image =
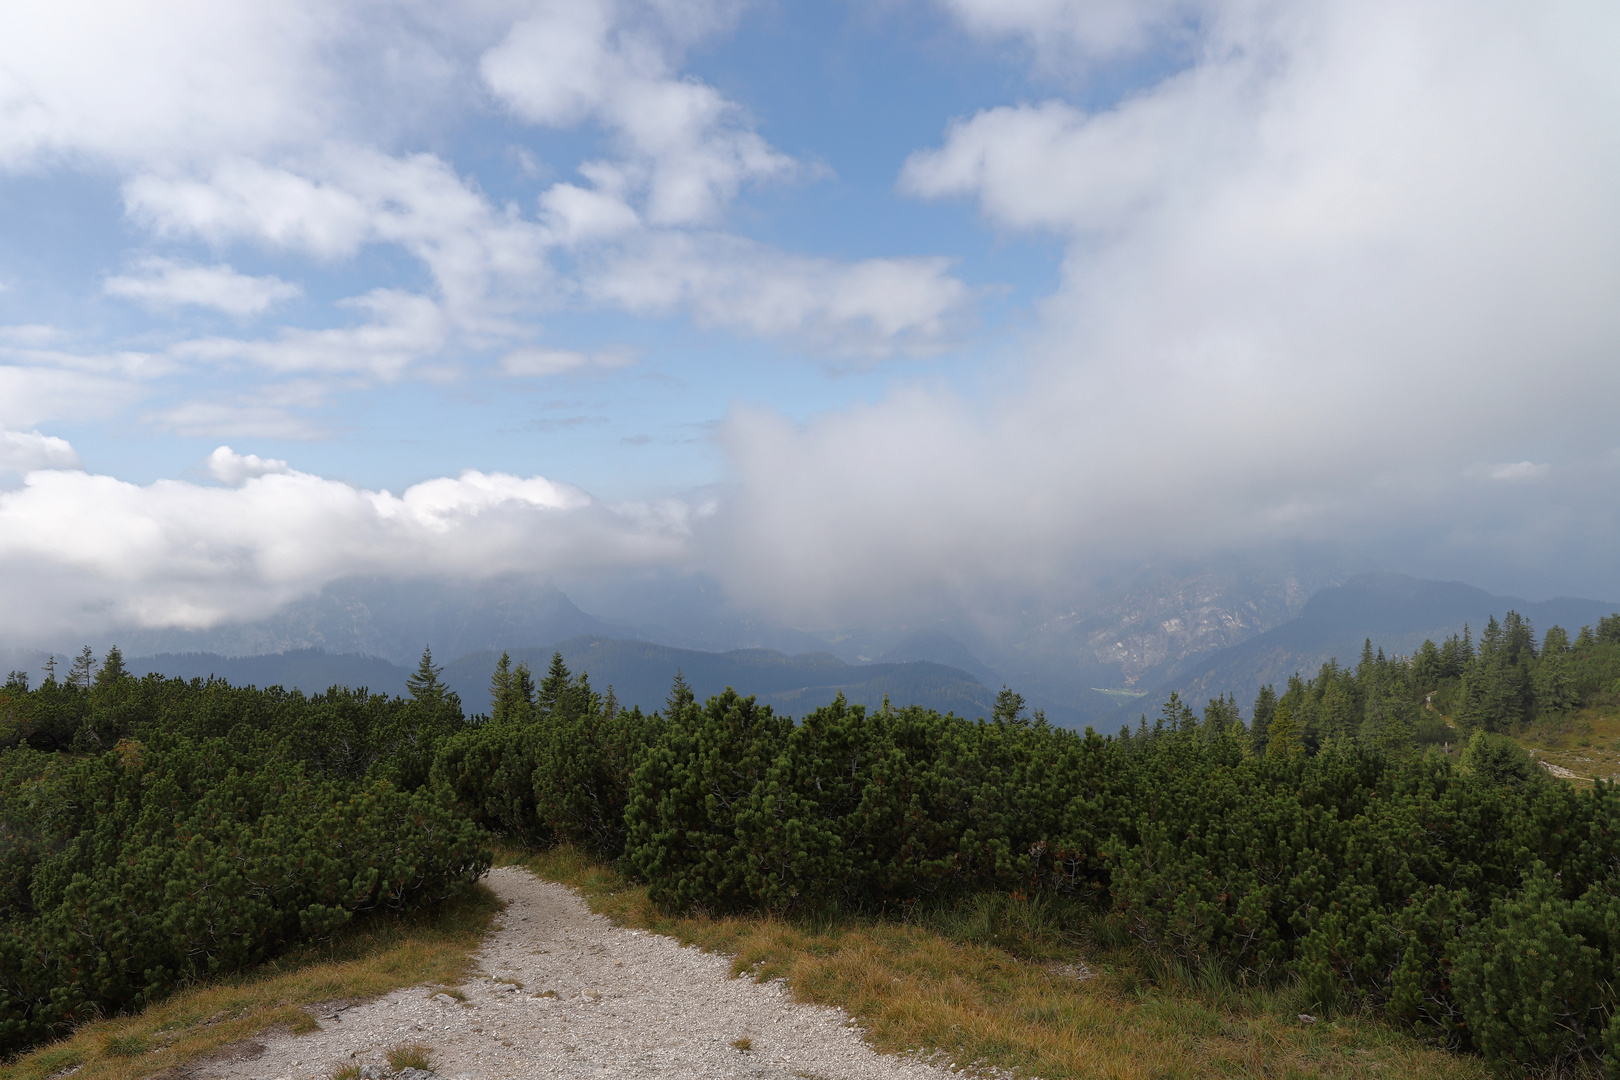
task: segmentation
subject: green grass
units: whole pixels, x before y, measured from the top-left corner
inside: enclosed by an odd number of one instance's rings
[[[856,917],[790,920],[764,915],[717,918],[673,914],[651,904],[643,887],[568,848],[525,857],[507,852],[542,877],[576,887],[594,910],[623,925],[651,930],[732,958],[732,972],[758,979],[784,978],[799,1000],[844,1008],[861,1023],[874,1047],[929,1056],[942,1051],[961,1066],[988,1066],[1055,1080],[1072,1077],[1153,1078],[1209,1077],[1350,1078],[1396,1077],[1441,1080],[1484,1080],[1493,1074],[1476,1058],[1440,1051],[1369,1017],[1350,1015],[1303,1023],[1304,996],[1292,987],[1253,989],[1158,962],[1135,947],[1117,922],[1055,899],[980,895],[918,912],[903,920]],[[1070,974],[1081,963],[1096,975],[1081,980]]]

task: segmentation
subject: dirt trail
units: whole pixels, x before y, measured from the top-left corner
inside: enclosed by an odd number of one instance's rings
[[[262,1039],[265,1049],[250,1059],[203,1066],[192,1075],[223,1080],[326,1080],[340,1065],[385,1065],[385,1050],[401,1043],[429,1046],[437,1072],[448,1080],[515,1080],[546,1077],[822,1078],[826,1080],[924,1080],[952,1075],[949,1071],[871,1051],[846,1015],[837,1010],[794,1003],[781,985],[731,977],[729,961],[658,935],[619,928],[589,911],[575,893],[514,866],[493,870],[486,881],[509,904],[478,954],[480,976],[461,987],[465,1004],[431,988],[407,988],[360,1006],[318,1012],[321,1031],[299,1036],[280,1034]],[[741,1051],[732,1044],[747,1039],[751,1048]]]

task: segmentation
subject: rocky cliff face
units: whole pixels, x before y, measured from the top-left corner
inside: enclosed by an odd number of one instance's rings
[[[1125,581],[1036,616],[1005,638],[1006,647],[997,649],[992,642],[977,643],[993,666],[1045,697],[1098,716],[1115,708],[1120,700],[1097,691],[1148,691],[1210,655],[1252,638],[1297,617],[1312,594],[1348,579],[1360,567],[1347,561],[1278,559],[1185,567],[1149,566]]]

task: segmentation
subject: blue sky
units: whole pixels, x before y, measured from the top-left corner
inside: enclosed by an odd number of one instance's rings
[[[1602,3],[1265,3],[1258,0],[894,0],[868,5],[689,0],[550,0],[429,5],[404,0],[263,5],[86,0],[0,14],[0,558],[16,635],[255,618],[344,574],[559,574],[663,568],[716,574],[738,600],[810,622],[903,615],[989,597],[1077,595],[1105,567],[1290,543],[1347,544],[1391,567],[1535,594],[1620,592],[1607,536],[1620,503],[1620,442],[1610,415],[1620,387],[1620,142],[1617,14]]]
[[[697,325],[686,313],[633,314],[590,303],[538,303],[518,314],[533,341],[558,350],[621,350],[631,362],[607,373],[513,380],[490,372],[507,342],[453,341],[422,362],[447,368],[427,380],[405,377],[320,387],[320,398],[280,418],[161,419],[166,409],[241,401],[255,383],[255,372],[193,365],[140,386],[140,407],[90,419],[61,418],[51,429],[72,443],[87,468],[136,482],[207,472],[201,462],[222,439],[356,485],[397,489],[460,467],[562,476],[607,499],[646,498],[712,483],[724,472],[712,432],[734,400],[769,405],[800,419],[857,400],[876,400],[894,378],[935,377],[969,390],[1022,326],[1035,299],[1052,288],[1062,247],[1050,240],[984,229],[971,203],[923,201],[895,191],[909,149],[937,141],[949,120],[988,100],[1017,100],[1045,87],[1005,50],[979,48],[944,12],[922,7],[866,12],[836,5],[763,5],[737,11],[684,55],[678,75],[714,87],[738,110],[738,120],[800,165],[797,176],[744,184],[719,221],[727,233],[788,253],[837,260],[926,255],[945,258],[972,294],[959,308],[960,327],[924,358],[842,354],[838,347]],[[123,211],[124,173],[49,160],[15,172],[3,182],[8,219],[0,253],[8,287],[0,303],[7,324],[50,324],[75,348],[150,350],[198,336],[273,337],[280,327],[341,328],[360,321],[341,302],[380,286],[431,294],[434,281],[421,261],[391,244],[371,244],[340,258],[319,259],[247,240],[156,234]],[[449,103],[379,147],[394,154],[433,153],[490,203],[533,218],[536,198],[555,182],[579,181],[578,162],[613,155],[613,132],[590,120],[560,128],[521,122],[477,96]],[[190,304],[150,304],[104,292],[105,281],[152,257],[279,279],[301,290],[253,317]]]

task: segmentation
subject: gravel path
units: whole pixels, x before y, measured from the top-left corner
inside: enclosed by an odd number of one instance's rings
[[[464,1004],[432,988],[414,987],[344,1010],[317,1010],[321,1031],[299,1036],[276,1034],[262,1038],[264,1049],[247,1060],[222,1061],[197,1069],[194,1075],[225,1080],[325,1080],[341,1065],[384,1065],[386,1049],[403,1043],[429,1046],[437,1073],[450,1080],[524,1080],[543,1077],[815,1078],[825,1080],[930,1080],[951,1075],[949,1071],[874,1052],[842,1011],[795,1003],[782,985],[731,977],[728,959],[681,946],[671,938],[615,927],[564,886],[539,880],[523,868],[507,867],[493,870],[485,881],[509,904],[478,954],[480,976],[461,987]],[[732,1044],[746,1038],[752,1047],[744,1052]]]

